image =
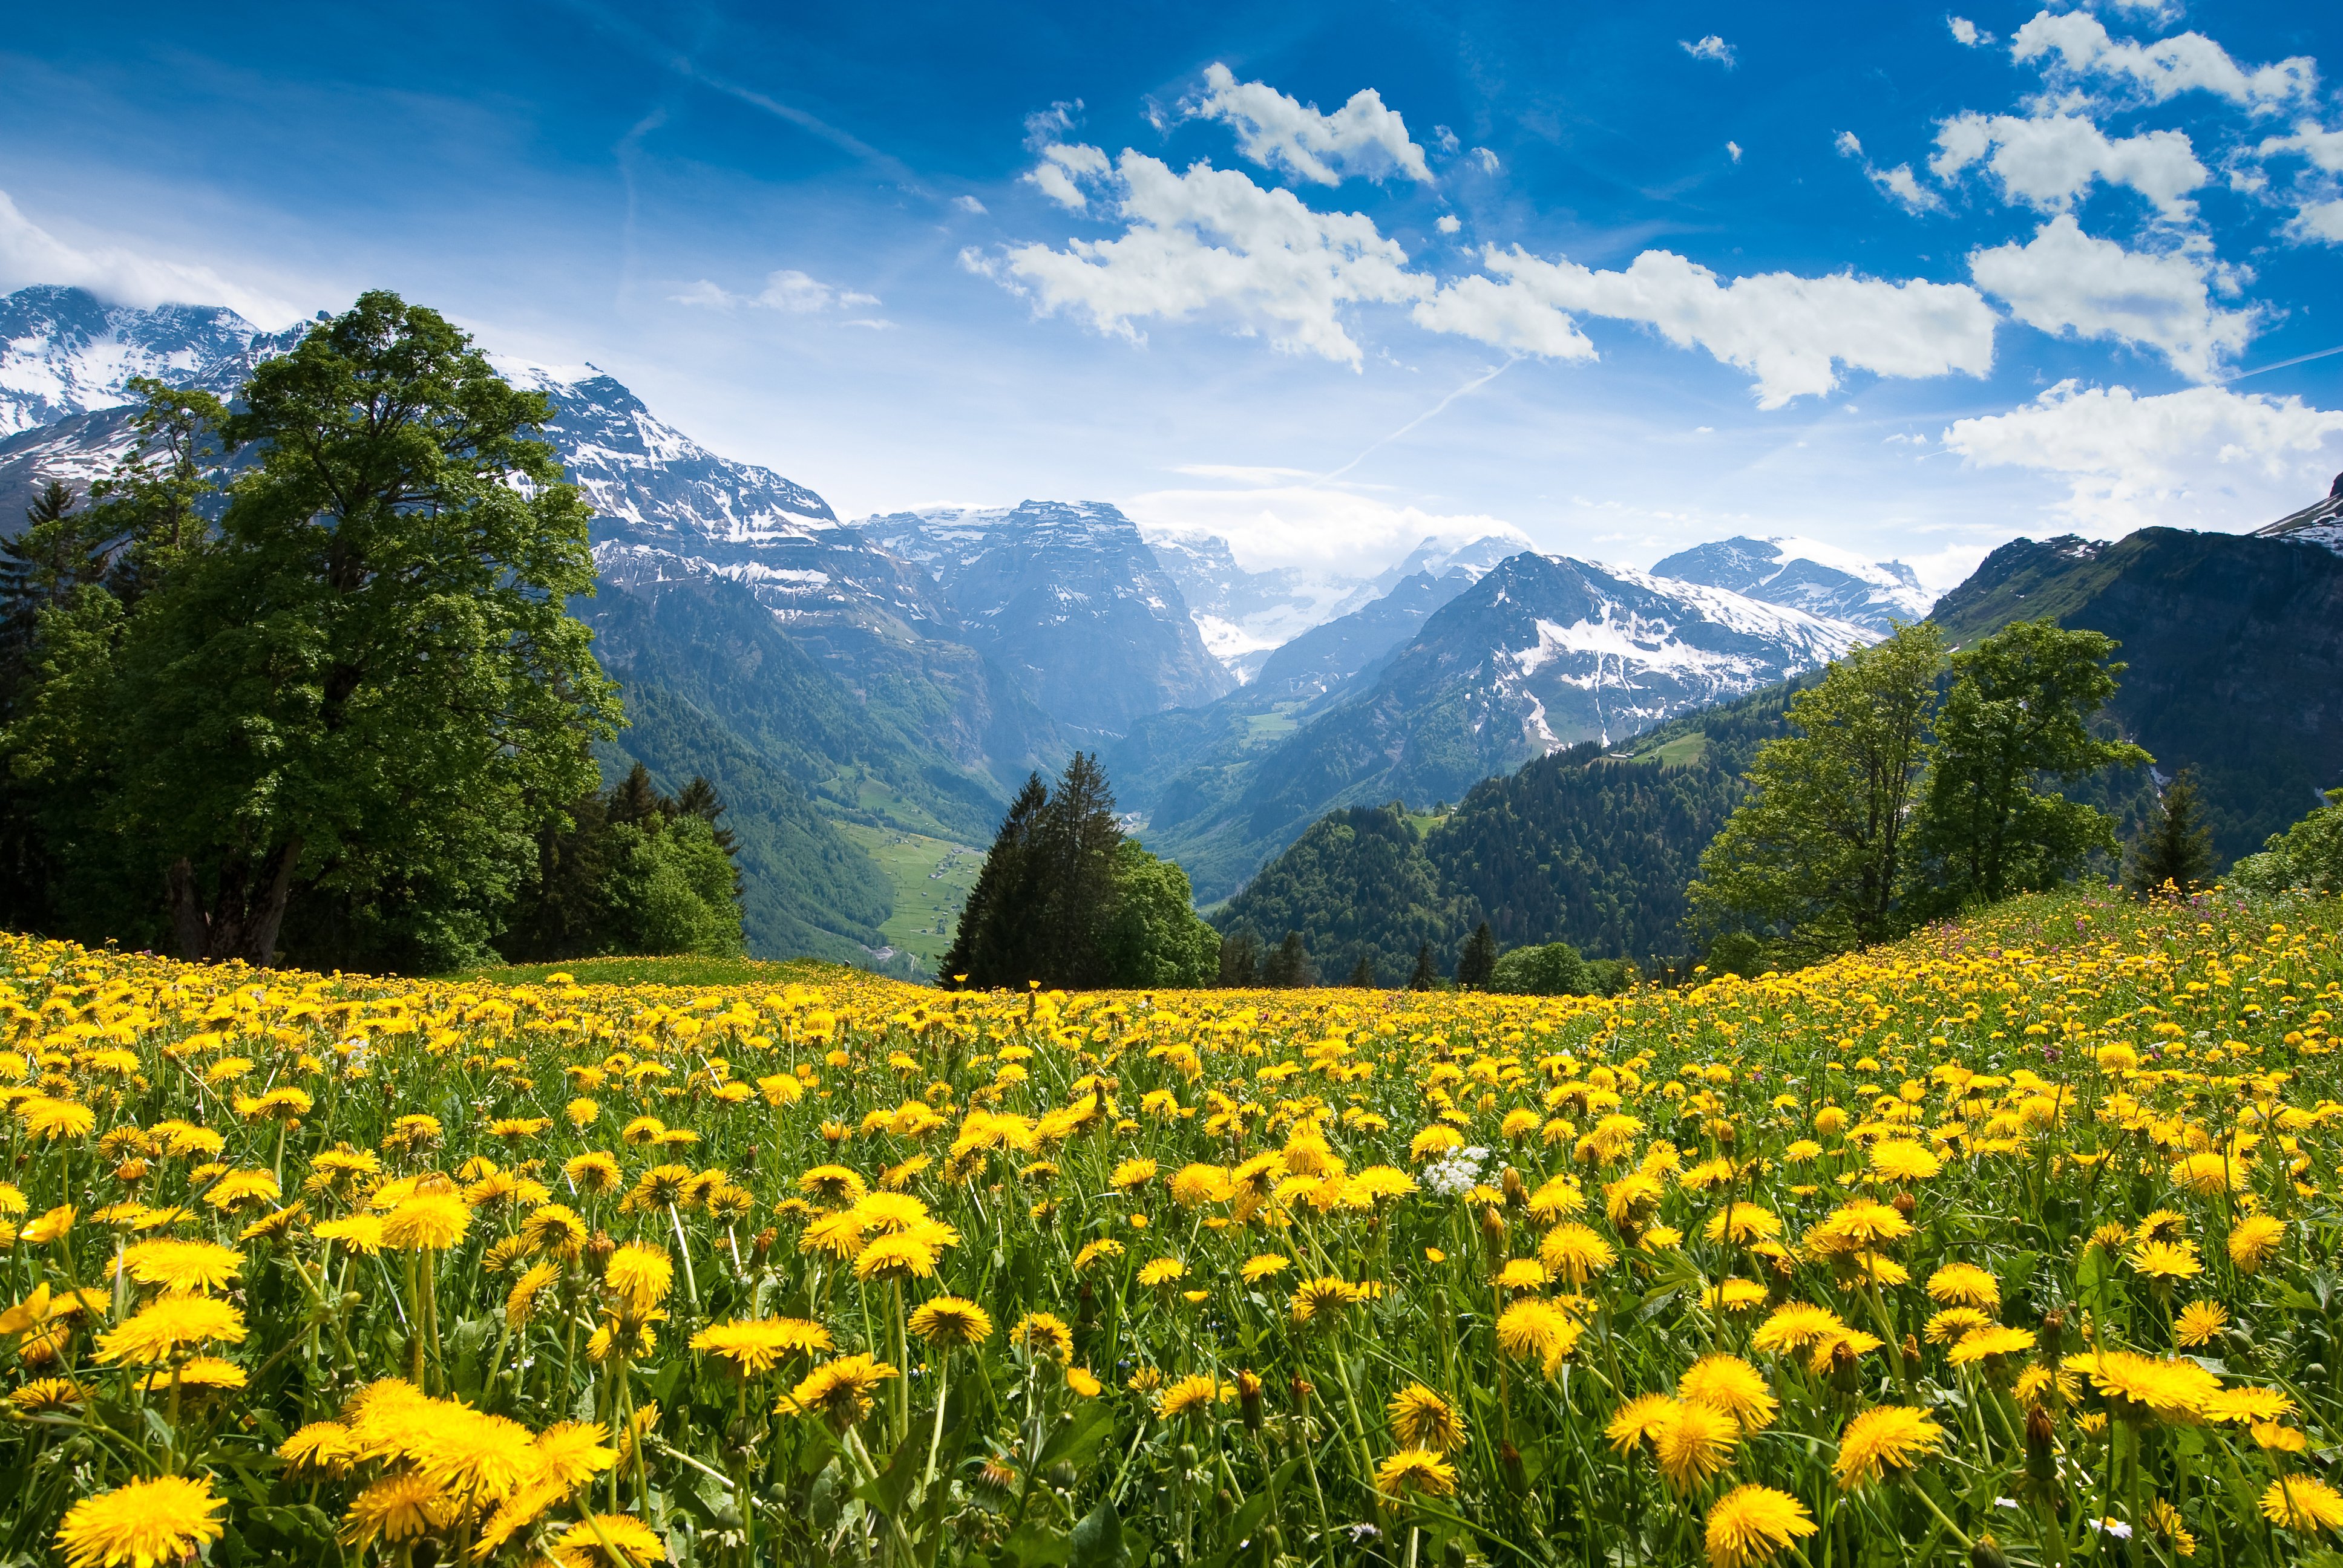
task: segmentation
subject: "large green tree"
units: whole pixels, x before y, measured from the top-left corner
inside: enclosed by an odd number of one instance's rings
[[[2136,745],[2096,737],[2089,724],[2115,692],[2125,666],[2109,661],[2117,645],[2100,632],[2065,628],[2046,619],[2014,623],[1952,656],[1953,685],[1935,719],[1935,740],[1917,844],[1916,905],[1925,912],[1945,912],[2071,879],[2094,854],[2117,851],[2114,820],[2102,811],[2056,792],[2105,768],[2147,765],[2150,755]]]
[[[1795,733],[1761,746],[1747,776],[1753,791],[1700,858],[1700,877],[1688,890],[1694,920],[1715,930],[1759,926],[1792,953],[1820,953],[1896,934],[1903,923],[1910,831],[1920,793],[1943,649],[1936,629],[1924,621],[1834,662],[1818,683],[1793,699],[1786,715]]]
[[[1221,936],[1192,913],[1186,874],[1124,838],[1115,815],[1112,793],[1094,756],[1077,752],[1051,789],[1034,775],[1013,800],[968,900],[940,971],[946,984],[989,988],[1039,982],[1051,986],[1164,988],[1210,985],[1221,971]]]
[[[43,618],[32,708],[4,742],[17,776],[35,779],[90,874],[65,901],[65,923],[92,936],[141,936],[159,923],[186,958],[272,963],[280,946],[307,961],[427,968],[478,955],[536,858],[538,828],[595,779],[585,742],[614,734],[619,706],[564,601],[592,588],[587,507],[535,434],[552,413],[544,396],[508,386],[464,334],[434,312],[376,291],[255,372],[223,431],[226,446],[253,454],[216,527],[205,527],[187,477],[209,409],[149,396],[159,462],[136,488],[139,584],[85,584]]]

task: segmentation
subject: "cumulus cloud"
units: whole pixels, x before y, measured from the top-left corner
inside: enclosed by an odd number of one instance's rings
[[[1492,246],[1483,256],[1488,276],[1460,279],[1415,307],[1418,323],[1514,350],[1564,358],[1590,357],[1594,350],[1572,317],[1582,315],[1642,323],[1680,347],[1696,347],[1754,376],[1760,407],[1775,408],[1800,396],[1827,393],[1838,385],[1842,367],[1903,378],[1956,372],[1982,376],[1990,369],[1996,317],[1976,290],[1966,286],[1870,279],[1845,273],[1813,277],[1775,272],[1721,282],[1714,272],[1671,252],[1645,251],[1623,271],[1603,271]]]
[[[1737,164],[1743,159],[1744,150],[1738,143],[1735,141],[1728,140],[1725,146],[1732,162]]]
[[[699,279],[671,298],[678,304],[723,309],[757,307],[793,314],[818,314],[836,308],[851,308],[882,303],[875,295],[835,287],[797,269],[779,269],[769,274],[762,289],[752,295],[732,293],[706,279]],[[873,325],[866,320],[853,325]]]
[[[1730,70],[1737,64],[1737,49],[1717,35],[1708,35],[1696,41],[1679,40],[1680,47],[1694,58],[1719,63]]]
[[[987,213],[988,209],[982,202],[974,196],[963,194],[953,197],[950,205],[958,210],[973,215],[981,215]]]
[[[2019,62],[2045,61],[2045,68],[2077,78],[2097,77],[2157,104],[2193,90],[2204,90],[2258,112],[2269,112],[2295,100],[2309,101],[2317,86],[2316,61],[2308,56],[2295,56],[2260,66],[2241,66],[2216,42],[2193,30],[2147,45],[2114,38],[2096,16],[2080,10],[2062,13],[2041,12],[2020,28],[2012,40],[2012,56]]]
[[[1185,318],[1212,308],[1229,311],[1246,326],[1263,322],[1279,349],[1316,354],[1358,367],[1363,353],[1341,321],[1344,307],[1362,302],[1409,303],[1430,294],[1432,280],[1408,269],[1406,253],[1361,214],[1315,213],[1288,191],[1262,188],[1242,172],[1198,164],[1181,175],[1155,158],[1126,149],[1111,170],[1096,176],[1130,227],[1120,238],[1070,241],[1062,251],[1039,243],[1011,248],[996,259],[964,251],[962,263],[1026,291],[1044,314],[1064,311],[1084,317],[1099,330],[1141,342],[1139,322]]]
[[[2322,171],[2343,174],[2343,130],[2325,130],[2315,120],[2298,121],[2294,136],[2267,137],[2258,147],[2258,154],[2264,158],[2288,154],[2300,155]]]
[[[1347,176],[1362,176],[1377,181],[1395,173],[1424,184],[1433,180],[1423,149],[1410,139],[1402,115],[1385,106],[1375,89],[1361,89],[1340,109],[1329,116],[1261,82],[1240,83],[1224,65],[1214,63],[1205,72],[1206,95],[1187,109],[1193,117],[1225,121],[1236,130],[1241,154],[1264,167],[1281,169],[1296,177],[1332,186]]]
[[[2214,287],[2235,284],[2234,276],[2197,251],[2187,248],[2161,255],[2127,250],[2119,244],[2086,236],[2071,215],[2062,215],[2044,225],[2025,246],[2011,243],[1971,254],[1971,275],[1981,288],[2005,301],[2019,320],[2054,335],[2117,340],[2154,349],[2179,373],[2202,381],[2217,377],[2224,362],[2243,348],[2255,328],[2252,311],[2221,309],[2211,299]]]
[[[2069,487],[2064,509],[2078,521],[2120,532],[2158,520],[2242,531],[2269,521],[2322,494],[2343,455],[2343,411],[2320,409],[2291,396],[2242,395],[2213,386],[2143,397],[2122,387],[2086,388],[2068,379],[2007,414],[1959,420],[1943,433],[1945,447],[1979,467],[2015,467],[2054,476]]]
[[[275,330],[290,325],[306,314],[276,296],[231,282],[209,267],[156,256],[117,245],[86,248],[66,243],[23,215],[5,191],[0,191],[0,292],[38,283],[79,287],[111,302],[146,309],[167,303],[226,307],[257,326]]]
[[[1443,235],[1453,235],[1461,230],[1461,220],[1453,215],[1442,215],[1435,221],[1435,226],[1438,232]]]
[[[1051,145],[1042,148],[1043,162],[1021,178],[1040,188],[1045,196],[1071,211],[1086,211],[1089,199],[1080,182],[1105,175],[1111,169],[1110,160],[1101,149],[1082,144],[1071,145]]]
[[[1956,15],[1947,15],[1946,21],[1949,31],[1956,42],[1972,48],[1982,46],[1994,41],[1994,35],[1978,27],[1970,20]]]
[[[2288,226],[2289,232],[2298,238],[2343,246],[2343,199],[2330,199],[2308,205],[2301,208]]]
[[[2088,116],[2066,112],[2026,117],[1964,113],[1940,124],[1930,167],[1938,179],[1948,180],[1980,162],[2001,184],[2005,199],[2045,210],[2064,211],[2097,180],[2129,186],[2156,205],[2163,217],[2180,222],[2195,216],[2188,196],[2210,179],[2185,132],[2158,129],[2129,137],[2110,138]]]
[[[1484,174],[1494,176],[1500,171],[1500,161],[1497,155],[1485,146],[1473,146],[1469,154],[1479,165]]]

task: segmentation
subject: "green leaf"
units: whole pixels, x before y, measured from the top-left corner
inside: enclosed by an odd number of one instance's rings
[[[1002,1544],[1003,1560],[1018,1568],[1050,1568],[1069,1563],[1071,1548],[1070,1535],[1038,1520],[1030,1520]]]
[[[1091,1401],[1081,1406],[1066,1424],[1057,1431],[1041,1454],[1035,1468],[1044,1470],[1060,1462],[1081,1467],[1111,1432],[1114,1422],[1114,1412],[1104,1401]]]
[[[895,1451],[880,1473],[855,1488],[853,1492],[882,1514],[899,1515],[910,1491],[922,1474],[925,1458],[925,1444],[916,1429]]]
[[[1113,1507],[1111,1496],[1103,1496],[1091,1513],[1077,1523],[1070,1538],[1069,1568],[1124,1568],[1129,1560],[1122,1535],[1121,1521]],[[1247,1509],[1262,1499],[1248,1500]]]
[[[1288,1490],[1301,1464],[1299,1455],[1285,1462],[1274,1473],[1269,1485],[1256,1492],[1235,1513],[1227,1529],[1222,1548],[1207,1562],[1207,1568],[1229,1568],[1253,1541],[1268,1511],[1272,1497]]]

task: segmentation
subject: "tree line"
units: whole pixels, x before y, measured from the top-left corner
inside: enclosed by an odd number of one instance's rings
[[[465,335],[432,310],[374,291],[253,372],[234,401],[140,379],[133,449],[84,500],[53,484],[0,562],[0,920],[88,942],[169,949],[188,959],[429,972],[496,957],[498,943],[565,956],[645,940],[739,946],[738,901],[708,791],[645,804],[646,779],[605,795],[591,749],[624,724],[621,702],[566,602],[594,588],[587,505],[538,436],[552,409],[544,395],[510,387]]]

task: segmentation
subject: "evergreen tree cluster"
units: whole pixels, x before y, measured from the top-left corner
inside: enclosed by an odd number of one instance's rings
[[[618,784],[573,801],[561,823],[548,824],[539,833],[538,876],[513,910],[498,948],[510,961],[528,962],[621,953],[736,955],[742,950],[742,919],[734,833],[718,822],[727,809],[708,779],[696,776],[673,797],[659,791],[647,769],[638,762]]]
[[[567,603],[593,588],[588,506],[537,436],[552,411],[544,396],[510,387],[464,334],[435,312],[376,291],[255,370],[234,403],[141,379],[136,444],[84,501],[53,485],[0,559],[0,920],[88,942],[169,949],[186,959],[415,971],[488,959],[519,905],[544,906],[542,839],[598,782],[590,748],[617,733],[621,706]],[[724,943],[731,874],[706,800],[611,826],[601,885],[639,902],[594,925],[596,941],[688,940],[709,951]]]
[[[953,944],[940,968],[945,984],[980,989],[1011,987],[1173,989],[1215,984],[1222,961],[1221,935],[1192,913],[1188,879],[1176,864],[1158,859],[1125,836],[1116,817],[1111,789],[1093,754],[1077,752],[1051,788],[1032,775],[1012,800],[962,910]]]

